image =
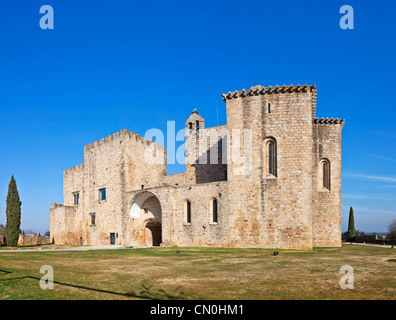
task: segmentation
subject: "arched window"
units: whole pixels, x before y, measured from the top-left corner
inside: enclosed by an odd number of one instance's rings
[[[268,144],[268,170],[269,174],[270,174],[274,175],[275,171],[274,162],[274,157],[275,151],[274,144],[271,140]]]
[[[323,190],[324,189],[330,190],[330,161],[327,159],[323,159],[320,161],[319,170],[320,186]]]
[[[186,204],[186,223],[189,224],[191,223],[191,205],[190,201],[187,201]]]
[[[277,175],[277,147],[276,140],[273,138],[267,138],[265,142],[265,150],[264,155],[265,164],[264,166],[265,170],[265,174],[268,175],[276,177]]]
[[[189,134],[192,134],[193,125],[192,122],[189,122],[188,126],[189,132]]]
[[[196,131],[199,132],[200,126],[200,124],[198,120],[196,122]]]
[[[212,204],[212,221],[213,223],[217,223],[218,221],[218,206],[217,199],[213,199]]]

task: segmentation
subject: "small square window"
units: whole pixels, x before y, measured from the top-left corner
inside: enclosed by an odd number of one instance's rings
[[[144,213],[147,214],[148,214],[149,211],[148,208],[144,208]]]
[[[107,200],[106,199],[106,188],[103,188],[99,189],[99,201]]]

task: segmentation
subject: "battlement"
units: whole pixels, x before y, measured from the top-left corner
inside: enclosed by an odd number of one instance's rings
[[[84,146],[84,152],[87,152],[101,146],[110,144],[118,141],[119,142],[124,141],[128,139],[134,143],[138,143],[142,145],[153,146],[156,150],[160,150],[165,151],[165,147],[151,140],[148,140],[140,135],[126,129],[120,131],[94,142]]]
[[[343,126],[345,122],[345,119],[330,118],[314,118],[313,121],[314,124],[339,124]]]
[[[231,99],[240,98],[251,96],[255,96],[267,94],[288,93],[311,92],[316,92],[315,85],[306,85],[308,84],[302,85],[298,84],[297,86],[292,85],[288,86],[284,85],[281,87],[278,86],[274,87],[270,86],[266,88],[266,87],[260,85],[256,86],[252,86],[250,89],[246,90],[244,89],[240,91],[236,90],[232,93],[230,90],[228,94],[222,94],[223,100],[224,101]]]
[[[251,96],[255,96],[267,94],[292,93],[298,93],[302,92],[303,93],[310,92],[312,96],[311,100],[312,114],[313,119],[316,113],[317,90],[315,85],[309,85],[305,84],[303,85],[297,84],[296,86],[292,84],[289,86],[284,85],[280,87],[278,85],[274,87],[270,86],[266,88],[266,87],[260,85],[254,86],[247,90],[243,89],[243,90],[231,92],[231,91],[227,94],[222,94],[223,100],[225,102],[231,99],[242,98]]]
[[[79,164],[81,165],[78,165],[74,167],[64,171],[64,175],[72,174],[76,173],[80,171],[84,171],[84,164]]]
[[[63,207],[63,205],[55,203],[52,203],[50,206],[51,209],[62,207]]]

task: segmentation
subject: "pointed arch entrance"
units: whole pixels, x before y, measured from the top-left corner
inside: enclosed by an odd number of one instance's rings
[[[135,196],[132,204],[130,212],[130,217],[134,218],[138,218],[138,223],[140,224],[139,235],[139,246],[160,246],[162,239],[162,214],[161,205],[159,200],[156,195],[148,191],[144,191]]]

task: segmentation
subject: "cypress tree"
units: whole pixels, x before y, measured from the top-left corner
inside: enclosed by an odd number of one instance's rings
[[[355,237],[355,233],[354,218],[354,214],[353,209],[354,208],[350,207],[349,217],[348,226],[348,232],[347,236],[349,241],[353,241]]]
[[[6,240],[8,246],[17,246],[19,236],[20,232],[21,214],[21,206],[22,202],[20,200],[15,179],[12,175],[9,185],[8,189],[8,193],[6,203],[6,216],[7,220],[6,227]]]

